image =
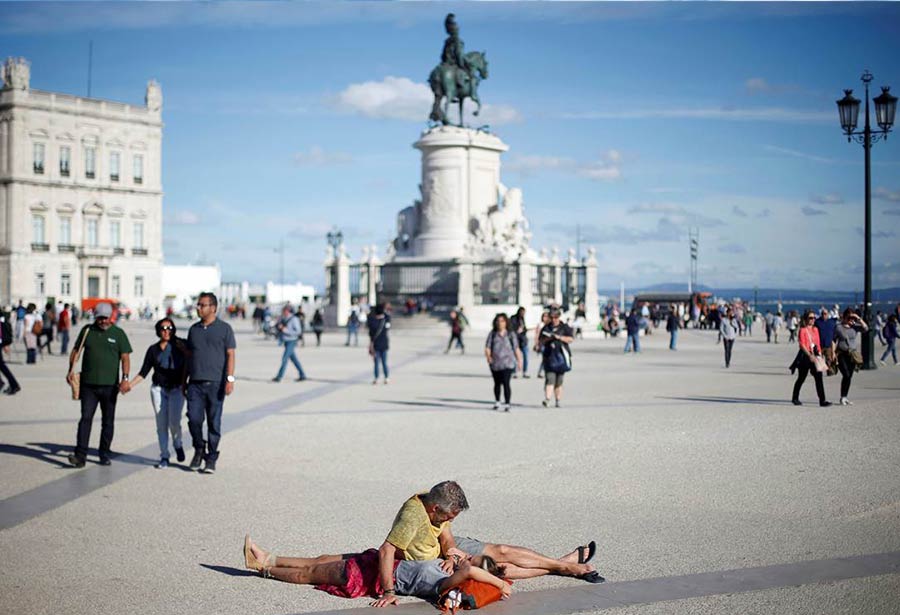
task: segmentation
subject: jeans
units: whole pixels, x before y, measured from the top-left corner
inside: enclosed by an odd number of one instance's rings
[[[60,339],[61,345],[60,352],[63,356],[68,353],[68,348],[70,336],[68,328],[63,330],[58,331]]]
[[[529,351],[527,342],[526,338],[526,343],[522,344],[520,340],[519,348],[521,352],[522,356],[522,374],[528,374],[528,361]]]
[[[385,379],[388,379],[389,373],[387,362],[387,350],[375,350],[373,359],[374,361],[374,378],[377,380],[379,376],[379,360],[381,363]]]
[[[358,333],[359,325],[351,324],[347,324],[347,339],[345,345],[349,346],[351,341],[352,336],[354,345],[358,345]]]
[[[182,433],[180,419],[185,399],[180,387],[165,388],[154,385],[150,390],[152,403],[156,419],[157,436],[160,449],[161,459],[169,459],[169,433],[171,433],[174,449],[182,448]]]
[[[771,343],[772,332],[772,328],[771,325],[767,324],[766,323],[765,330],[767,341],[767,343]]]
[[[494,384],[494,396],[496,401],[499,402],[500,400],[501,387],[503,391],[505,404],[509,404],[511,399],[511,386],[510,388],[511,377],[514,370],[510,369],[494,370],[492,368],[491,372]]]
[[[897,364],[898,360],[896,347],[897,339],[895,338],[887,342],[887,347],[884,352],[880,359],[882,362],[887,358],[888,354],[892,355],[894,363]]]
[[[449,352],[449,351],[453,345],[454,341],[456,341],[456,347],[457,347],[464,351],[464,345],[462,337],[462,333],[451,333],[451,337],[449,341],[445,352]]]
[[[205,460],[215,462],[220,454],[218,450],[221,437],[221,421],[225,394],[223,382],[209,381],[193,381],[188,386],[187,394],[188,418],[189,429],[195,450],[206,451]],[[203,423],[205,417],[207,424],[207,442],[203,438]]]
[[[629,346],[633,346],[634,352],[640,352],[639,331],[633,334],[628,332],[624,351],[625,353],[629,352]]]
[[[306,378],[300,362],[295,353],[295,350],[298,340],[286,340],[284,343],[284,349],[280,367],[276,379],[281,380],[284,375],[288,361],[290,360],[297,369],[300,378]]]
[[[724,352],[725,356],[725,366],[729,368],[731,359],[733,346],[735,339],[723,339]]]
[[[117,385],[98,385],[82,384],[80,388],[80,396],[81,418],[78,424],[75,456],[82,460],[86,458],[92,427],[92,423],[98,404],[100,405],[102,419],[100,441],[98,451],[100,459],[108,459],[114,432],[115,409],[119,390]]]
[[[676,350],[678,331],[677,329],[673,329],[670,333],[670,339],[669,350]]]
[[[37,350],[34,348],[26,348],[26,364],[35,364],[36,360]]]

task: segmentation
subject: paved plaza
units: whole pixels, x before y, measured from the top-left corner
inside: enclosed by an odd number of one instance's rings
[[[24,352],[10,363],[24,390],[0,401],[0,548],[8,557],[0,582],[4,612],[24,614],[218,613],[239,615],[307,613],[365,607],[369,601],[339,599],[311,589],[264,580],[243,570],[240,547],[245,533],[281,554],[302,555],[356,551],[380,545],[405,498],[446,478],[459,481],[472,506],[454,522],[455,534],[531,547],[558,556],[594,538],[599,545],[595,565],[608,582],[600,586],[552,576],[515,583],[513,599],[485,611],[505,614],[598,612],[622,615],[669,613],[899,613],[900,586],[900,367],[856,374],[849,407],[819,408],[811,379],[804,387],[802,408],[789,404],[792,379],[786,368],[797,349],[793,344],[768,345],[762,336],[737,339],[731,370],[726,370],[713,332],[682,331],[678,352],[669,352],[663,331],[644,339],[641,355],[622,355],[624,340],[593,337],[573,344],[575,370],[567,376],[563,408],[541,408],[541,384],[535,379],[513,381],[513,409],[509,414],[492,411],[491,381],[481,351],[485,334],[468,333],[468,353],[444,355],[447,327],[416,322],[417,326],[397,325],[392,337],[390,385],[373,386],[365,344],[347,349],[341,332],[326,332],[321,348],[308,344],[298,352],[310,381],[273,383],[281,349],[251,332],[249,322],[236,322],[238,386],[225,404],[224,431],[217,475],[201,475],[179,467],[153,469],[158,453],[148,382],[119,400],[112,467],[97,466],[93,448],[86,469],[70,469],[65,460],[74,443],[79,406],[68,398],[64,359],[53,355],[33,366],[23,366]],[[133,374],[154,337],[149,323],[124,323],[134,345]],[[432,606],[406,598],[399,612],[434,613]],[[825,380],[829,398],[838,401],[839,376]],[[90,442],[99,439],[99,415]]]

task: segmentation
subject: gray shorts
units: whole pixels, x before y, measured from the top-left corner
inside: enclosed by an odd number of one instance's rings
[[[470,555],[482,555],[485,547],[485,543],[469,537],[460,537],[454,536],[457,548]]]
[[[565,373],[560,373],[545,371],[545,386],[561,387],[563,384]]]
[[[437,599],[441,582],[449,576],[440,568],[444,560],[436,560],[416,561],[404,560],[399,562],[394,574],[394,587],[397,595],[412,596],[427,600],[433,600]]]

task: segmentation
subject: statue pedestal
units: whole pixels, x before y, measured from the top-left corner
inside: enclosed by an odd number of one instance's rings
[[[422,154],[422,200],[418,223],[418,233],[414,240],[412,253],[416,257],[439,260],[463,258],[470,231],[470,220],[479,218],[498,203],[498,188],[500,184],[500,155],[509,148],[496,136],[471,129],[445,126],[427,131],[414,145]]]

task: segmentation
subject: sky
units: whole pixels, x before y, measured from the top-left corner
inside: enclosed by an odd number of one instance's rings
[[[715,288],[749,286],[835,290],[859,290],[863,285],[864,151],[841,134],[835,102],[848,87],[861,98],[863,70],[874,73],[873,96],[886,84],[900,92],[900,5],[892,3],[132,3],[0,3],[0,57],[23,56],[30,60],[32,88],[86,95],[89,45],[93,40],[92,96],[142,105],[147,80],[156,79],[163,89],[164,256],[166,264],[219,263],[225,280],[277,281],[282,256],[288,278],[322,287],[326,232],[341,228],[352,258],[374,243],[382,255],[395,230],[397,212],[417,198],[421,158],[412,145],[426,127],[431,95],[425,80],[441,54],[445,13],[455,12],[466,49],[486,51],[490,73],[478,89],[485,107],[472,126],[486,125],[509,146],[501,172],[504,185],[522,188],[534,249],[574,247],[578,227],[582,245],[597,248],[601,289],[689,280],[688,229],[700,229],[699,283]],[[873,288],[900,286],[900,133],[872,149]]]

